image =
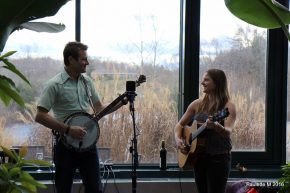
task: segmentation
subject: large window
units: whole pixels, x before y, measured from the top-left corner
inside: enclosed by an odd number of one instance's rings
[[[231,135],[234,151],[265,151],[265,107],[266,85],[266,30],[249,25],[233,16],[226,7],[223,0],[211,1],[206,0],[201,1],[200,56],[200,78],[208,68],[216,68],[224,70],[228,78],[230,93],[232,100],[236,105],[237,111],[237,118],[235,126]]]
[[[232,99],[237,104],[238,118],[232,136],[234,150],[232,164],[239,162],[254,166],[275,166],[279,174],[281,164],[284,160],[284,149],[286,102],[286,86],[287,78],[285,64],[285,41],[282,30],[266,30],[246,24],[229,13],[222,0],[213,1],[205,0],[170,0],[166,1],[158,0],[128,0],[124,1],[112,0],[103,1],[95,0],[81,1],[81,41],[89,46],[90,65],[87,73],[95,80],[95,85],[105,103],[109,103],[125,90],[126,80],[135,80],[141,74],[147,75],[147,82],[137,88],[135,102],[138,143],[138,151],[141,163],[158,163],[161,140],[165,140],[168,151],[168,161],[176,164],[176,151],[173,139],[173,127],[189,103],[199,95],[199,82],[202,74],[209,68],[221,68],[227,73]],[[4,52],[17,49],[17,53],[11,59],[33,84],[31,88],[17,80],[18,86],[27,104],[27,109],[20,109],[15,103],[8,107],[0,106],[0,143],[8,146],[19,145],[40,146],[44,148],[44,154],[47,159],[51,158],[51,132],[33,121],[36,109],[35,105],[44,82],[58,72],[63,67],[62,52],[64,44],[75,39],[75,1],[70,1],[54,16],[40,20],[66,24],[66,30],[57,34],[39,33],[24,30],[16,31],[9,37]],[[132,120],[128,107],[124,107],[100,120],[101,137],[98,142],[102,161],[109,158],[118,163],[127,163],[131,161],[130,149],[133,130]],[[180,1],[182,5],[181,14],[179,13]],[[282,4],[289,0],[280,0]],[[179,52],[179,35],[181,44]]]
[[[81,41],[89,46],[88,52],[90,65],[87,72],[95,81],[95,85],[103,102],[108,104],[124,92],[127,80],[135,80],[142,73],[148,78],[146,82],[136,89],[135,108],[136,125],[138,137],[138,151],[141,163],[158,163],[161,140],[165,140],[168,151],[168,162],[176,162],[176,152],[173,140],[173,128],[177,121],[179,66],[179,29],[180,21],[179,12],[180,0],[172,0],[166,1],[166,9],[164,9],[164,1],[158,0],[128,0],[124,1],[114,0],[101,1],[95,0],[81,1]],[[24,111],[14,104],[7,108],[1,106],[0,143],[9,146],[18,145],[44,146],[44,155],[47,159],[51,158],[52,135],[49,129],[44,128],[33,121],[35,113],[36,102],[42,88],[43,83],[59,71],[62,67],[62,52],[64,44],[75,39],[75,2],[71,1],[62,8],[50,21],[63,23],[67,26],[64,32],[53,34],[30,32],[25,30],[17,32],[10,37],[4,51],[15,50],[19,52],[12,59],[32,83],[32,89],[23,84],[19,85],[22,94],[27,102],[27,107]],[[130,149],[133,131],[132,119],[128,106],[126,106],[100,120],[99,124],[101,133],[98,143],[101,161],[109,159],[116,163],[131,163],[131,156]],[[48,21],[47,17],[40,21]]]

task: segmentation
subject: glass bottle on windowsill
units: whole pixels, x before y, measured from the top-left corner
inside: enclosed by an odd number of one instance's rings
[[[160,152],[160,170],[166,170],[167,168],[167,163],[166,159],[167,151],[165,147],[165,140],[162,140]]]

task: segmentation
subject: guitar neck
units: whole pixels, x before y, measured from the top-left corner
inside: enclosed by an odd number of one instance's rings
[[[212,117],[212,121],[215,122],[219,123],[217,122],[221,120],[222,120],[230,115],[229,114],[228,108],[226,108],[220,111],[215,115]],[[191,135],[191,139],[193,140],[202,132],[206,129],[206,124],[207,126],[208,118],[207,121],[194,132]]]
[[[126,92],[124,93],[118,97],[113,101],[106,107],[100,112],[97,114],[95,116],[96,121],[100,120],[102,117],[109,113],[110,110],[114,107],[121,101],[125,98],[126,94]]]
[[[206,126],[207,122],[206,122],[201,126],[196,130],[196,131],[191,134],[191,140],[195,140],[193,139],[197,138],[198,135],[206,129]]]

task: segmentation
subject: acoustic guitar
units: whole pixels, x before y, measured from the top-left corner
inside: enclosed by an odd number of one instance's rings
[[[206,129],[207,123],[209,119],[206,119],[208,120],[204,123],[197,129],[197,122],[194,120],[192,124],[189,128],[189,126],[184,127],[182,133],[184,144],[186,148],[189,152],[185,154],[178,150],[178,161],[179,167],[185,170],[188,169],[193,169],[196,157],[195,152],[196,154],[197,136],[200,134]],[[212,122],[217,122],[222,120],[229,116],[229,113],[228,108],[226,108],[216,113],[210,118]]]

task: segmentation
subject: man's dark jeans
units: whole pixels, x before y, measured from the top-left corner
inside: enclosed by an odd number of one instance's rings
[[[56,169],[55,176],[55,181],[57,193],[71,193],[72,183],[73,185],[73,179],[75,175],[77,169],[78,169],[82,178],[85,189],[85,193],[101,193],[101,184],[99,166],[99,161],[97,149],[95,147],[91,150],[83,152],[77,152],[70,150],[65,147],[61,141],[58,141],[54,149],[54,161]]]

